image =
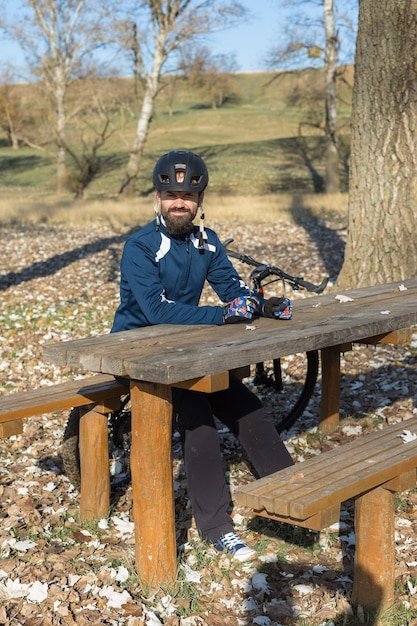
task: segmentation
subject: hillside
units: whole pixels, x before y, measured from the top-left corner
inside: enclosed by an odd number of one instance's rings
[[[149,192],[149,177],[154,161],[161,152],[174,148],[194,149],[207,159],[211,175],[211,190],[216,193],[268,194],[285,191],[317,192],[322,190],[324,139],[322,128],[324,108],[320,92],[323,78],[321,71],[304,71],[275,75],[270,73],[235,74],[230,77],[230,88],[224,106],[213,109],[210,96],[205,90],[190,87],[185,78],[178,78],[161,91],[152,123],[145,153],[143,172],[139,178],[138,190],[142,195]],[[78,84],[71,95],[74,105],[84,97],[91,97],[92,89],[99,89],[110,117],[113,131],[110,138],[99,152],[102,162],[102,170],[87,189],[90,197],[115,196],[119,188],[135,131],[138,100],[133,98],[133,82],[128,79],[112,79],[104,85]],[[34,195],[54,193],[55,160],[52,145],[43,145],[42,149],[23,147],[17,150],[8,147],[6,135],[0,133],[0,186],[5,194]],[[345,69],[339,85],[339,128],[341,143],[341,178],[346,191],[350,107],[352,67]],[[35,85],[15,85],[15,93],[20,105],[31,110],[33,132],[43,133],[44,140],[50,130],[48,116]],[[78,120],[69,133],[75,149],[79,151],[81,136]],[[99,120],[89,118],[88,128],[99,128]],[[91,141],[86,132],[84,125],[83,138]]]

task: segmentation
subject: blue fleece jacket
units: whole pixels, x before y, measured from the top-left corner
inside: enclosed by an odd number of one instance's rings
[[[206,229],[207,237],[203,250],[198,250],[198,228],[194,227],[193,233],[186,237],[176,237],[168,234],[162,222],[158,231],[154,220],[126,240],[121,262],[120,304],[115,314],[112,332],[127,330],[149,325],[162,324],[223,324],[223,305],[215,306],[198,306],[204,284],[206,279],[218,296],[221,303],[227,303],[240,296],[247,296],[253,293],[238,275],[216,233],[210,229]]]

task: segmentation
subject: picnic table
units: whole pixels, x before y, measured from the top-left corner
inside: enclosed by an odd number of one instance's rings
[[[58,365],[130,379],[132,422],[131,466],[136,564],[140,578],[152,586],[174,581],[177,565],[171,453],[172,404],[171,386],[211,392],[227,388],[230,371],[255,363],[301,352],[320,350],[322,361],[322,403],[320,419],[321,427],[328,430],[338,417],[340,385],[340,353],[357,341],[374,342],[392,340],[397,331],[410,328],[417,323],[417,279],[293,300],[293,320],[258,319],[249,324],[217,326],[160,325],[44,346],[44,358]],[[99,478],[93,474],[98,455],[104,456],[107,452],[102,445],[107,436],[106,422],[97,423],[93,416],[88,423],[88,412],[86,422],[80,430],[82,491],[88,489],[91,496],[91,512],[97,510],[97,500],[110,497],[99,486]],[[83,473],[88,477],[88,486],[83,480]]]

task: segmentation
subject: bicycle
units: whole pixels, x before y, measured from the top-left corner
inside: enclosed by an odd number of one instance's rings
[[[277,393],[281,393],[287,399],[291,395],[295,400],[290,399],[290,408],[287,412],[282,407],[278,407],[279,416],[275,418],[276,428],[280,433],[292,427],[305,410],[311,398],[317,381],[319,366],[319,359],[318,350],[313,350],[301,355],[303,374],[296,374],[296,379],[292,381],[288,371],[285,384],[281,357],[272,361],[272,372],[268,373],[264,363],[255,363],[255,374],[253,378],[254,385],[261,385],[272,387]],[[223,244],[229,257],[235,258],[243,263],[254,267],[250,275],[250,280],[255,292],[262,296],[264,295],[265,287],[280,280],[282,284],[284,294],[286,283],[295,291],[305,290],[312,293],[318,294],[322,293],[328,284],[329,278],[325,278],[318,286],[300,277],[295,277],[285,272],[277,266],[260,262],[248,255],[227,248],[234,239],[228,239]],[[274,277],[267,283],[263,282],[269,277]],[[291,360],[295,359],[298,355],[291,355]],[[289,387],[293,387],[294,391],[290,394]],[[292,370],[300,370],[300,365]]]
[[[292,379],[288,367],[283,367],[282,358],[273,359],[270,373],[265,363],[256,363],[253,383],[256,387],[272,388],[275,393],[275,404],[281,398],[290,406],[289,410],[277,406],[275,411],[278,415],[275,420],[276,427],[280,433],[290,428],[304,412],[312,396],[318,378],[319,360],[317,351],[310,351],[302,355],[290,355],[292,360],[298,358],[297,366],[291,370],[295,371]],[[276,266],[259,262],[250,256],[227,248],[234,239],[228,239],[223,244],[229,257],[235,258],[243,263],[254,267],[250,275],[250,281],[255,292],[262,296],[267,285],[280,280],[285,293],[285,284],[289,285],[294,291],[304,290],[318,294],[323,292],[329,279],[324,279],[318,286],[300,277],[294,277]],[[122,470],[119,474],[119,479],[111,481],[113,488],[130,480],[129,466],[131,417],[129,405],[130,397],[128,393],[121,399],[121,407],[108,415],[110,467],[122,464]],[[65,472],[72,484],[79,490],[81,485],[79,447],[79,423],[81,415],[81,409],[77,407],[71,410],[64,432],[61,454]],[[268,283],[264,283],[268,277],[273,277]],[[301,368],[302,374],[298,373]]]

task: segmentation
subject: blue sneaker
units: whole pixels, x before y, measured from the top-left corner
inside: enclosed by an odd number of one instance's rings
[[[256,551],[251,548],[234,532],[228,532],[212,543],[215,549],[220,552],[225,552],[230,555],[235,559],[242,562],[256,557]]]

